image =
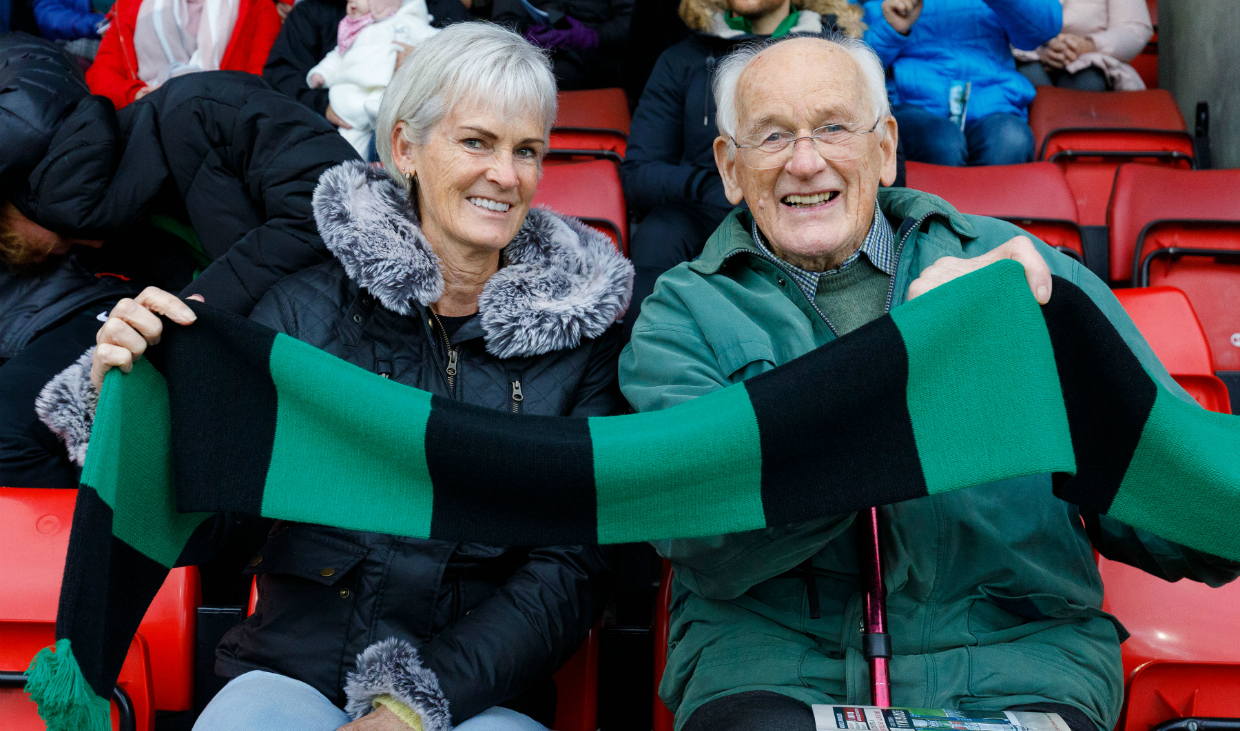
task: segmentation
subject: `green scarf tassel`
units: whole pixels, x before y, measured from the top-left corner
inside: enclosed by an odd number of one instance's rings
[[[25,691],[38,706],[39,714],[46,724],[48,731],[111,731],[110,702],[96,695],[84,677],[74,656],[68,639],[59,639],[53,648],[44,648],[36,654],[26,672],[28,677]]]

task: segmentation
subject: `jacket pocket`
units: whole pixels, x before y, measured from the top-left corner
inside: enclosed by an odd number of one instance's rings
[[[248,575],[282,574],[306,579],[325,586],[332,586],[362,561],[368,553],[369,549],[345,540],[320,533],[310,526],[292,525],[273,534],[243,572]]]
[[[1098,618],[1106,619],[1114,624],[1121,642],[1129,635],[1117,618],[1101,609],[1077,603],[1059,595],[1046,593],[1034,593],[1019,595],[1008,595],[982,587],[983,597],[975,599],[969,610],[968,619],[969,632],[983,645],[1010,641],[1045,628],[1049,624],[1061,624],[1067,621],[1086,621]]]

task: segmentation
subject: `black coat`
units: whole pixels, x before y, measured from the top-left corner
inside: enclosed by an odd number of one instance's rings
[[[634,0],[532,0],[533,5],[543,10],[554,11],[571,16],[598,33],[599,45],[596,49],[581,51],[553,49],[552,57],[557,83],[561,90],[599,88],[621,85],[620,69],[628,39]],[[495,0],[492,21],[512,27],[522,33],[534,23],[519,0]]]
[[[627,304],[632,269],[601,234],[544,211],[531,211],[521,233],[505,252],[506,266],[490,279],[480,301],[480,313],[449,338],[425,305],[438,298],[442,283],[437,262],[406,209],[403,191],[381,171],[351,163],[326,174],[316,196],[316,216],[327,244],[338,258],[285,279],[270,291],[250,317],[368,370],[432,393],[485,407],[539,415],[607,415],[623,408],[615,373],[620,344],[611,325]],[[550,725],[555,711],[550,675],[572,655],[602,611],[609,571],[601,548],[576,546],[530,548],[435,541],[280,522],[249,570],[259,576],[259,601],[255,614],[226,636],[217,655],[217,672],[227,677],[262,668],[305,681],[338,704],[344,704],[346,676],[356,669],[362,678],[384,674],[373,662],[357,664],[356,657],[390,637],[417,649],[422,667],[432,671],[455,725],[494,705],[509,705]],[[439,729],[432,709],[409,700],[424,716],[427,731]],[[350,705],[368,709],[367,698],[351,688]],[[564,316],[552,322],[539,319],[553,308]]]
[[[263,70],[263,76],[273,87],[322,115],[327,111],[329,89],[311,89],[307,82],[307,75],[337,44],[338,23],[345,17],[346,2],[342,0],[302,0],[290,11],[271,49]],[[451,23],[473,19],[470,13],[459,0],[430,0],[428,4],[433,26],[442,28]]]

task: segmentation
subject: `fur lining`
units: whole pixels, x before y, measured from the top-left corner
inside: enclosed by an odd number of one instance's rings
[[[390,695],[414,711],[422,721],[423,731],[451,731],[452,727],[448,701],[444,696],[435,673],[421,664],[416,648],[408,642],[393,636],[371,645],[357,656],[356,670],[348,674],[345,686],[347,701],[345,709],[352,719],[357,720],[372,711],[374,698],[383,695]]]
[[[35,402],[35,410],[38,417],[67,447],[69,459],[80,468],[83,464],[89,443],[98,396],[90,377],[92,358],[95,350],[93,346],[74,363],[59,373],[43,387]]]
[[[607,237],[575,219],[546,210],[532,209],[512,242],[503,251],[503,267],[486,283],[478,301],[487,351],[501,358],[534,356],[579,345],[583,338],[597,337],[625,313],[631,296],[633,268]],[[353,160],[324,172],[314,193],[314,215],[325,244],[343,266],[347,275],[393,312],[412,315],[414,302],[426,307],[442,295],[443,283],[439,260],[419,228],[404,189],[385,172]]]

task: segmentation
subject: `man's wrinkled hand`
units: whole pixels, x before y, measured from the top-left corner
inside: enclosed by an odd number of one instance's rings
[[[941,285],[1003,259],[1012,259],[1022,264],[1031,290],[1039,304],[1045,305],[1051,297],[1052,279],[1049,267],[1030,239],[1025,236],[1017,236],[989,252],[980,256],[972,258],[942,257],[922,272],[920,277],[911,284],[908,291],[908,299],[911,300]]]
[[[154,287],[148,287],[135,298],[123,298],[113,307],[107,320],[97,333],[97,346],[92,360],[91,380],[96,389],[100,389],[106,372],[115,366],[125,373],[131,372],[135,360],[143,354],[148,346],[159,343],[162,332],[162,322],[158,315],[164,315],[177,324],[188,325],[196,320],[196,314],[177,296]],[[191,295],[191,299],[204,301],[200,295]]]
[[[360,719],[339,728],[338,731],[410,731],[410,726],[406,724],[386,707],[380,707]]]
[[[892,28],[902,35],[908,35],[912,27],[917,21],[923,9],[923,0],[883,0],[881,7],[884,18]]]

